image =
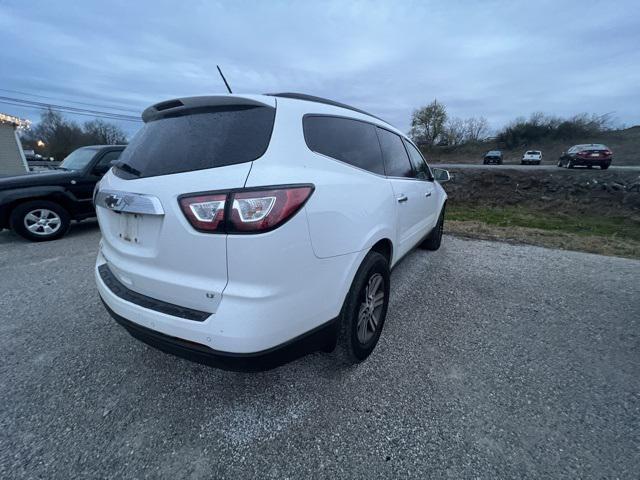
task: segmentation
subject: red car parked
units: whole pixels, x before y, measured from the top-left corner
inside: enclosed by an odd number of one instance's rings
[[[586,166],[591,168],[595,165],[603,169],[607,169],[611,165],[613,153],[608,147],[602,144],[582,144],[580,145],[575,145],[565,152],[562,153],[558,162],[558,167],[572,168],[577,165]]]

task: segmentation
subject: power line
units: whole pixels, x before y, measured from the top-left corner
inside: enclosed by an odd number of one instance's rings
[[[108,112],[98,113],[82,113],[84,112],[66,110],[64,107],[48,106],[41,106],[31,105],[3,100],[0,99],[0,103],[15,106],[24,107],[30,109],[45,111],[49,109],[66,113],[70,113],[75,115],[79,115],[100,118],[104,118],[114,120],[119,120],[133,122],[142,122],[141,118],[129,117],[124,117],[114,116]]]
[[[35,107],[43,109],[50,109],[62,111],[66,113],[100,116],[104,116],[112,119],[141,122],[140,117],[135,116],[103,111],[87,109],[65,105],[52,104],[10,97],[0,96],[0,102],[5,103],[10,102],[14,105],[23,106]]]
[[[118,106],[99,104],[62,99],[57,98],[39,94],[25,92],[16,90],[0,88],[0,91],[41,98],[52,100],[59,102],[63,102],[72,103],[80,105],[90,106],[95,107],[134,113],[139,113],[139,110],[133,109],[118,105]]]

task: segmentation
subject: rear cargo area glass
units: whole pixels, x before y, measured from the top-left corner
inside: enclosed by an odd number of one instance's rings
[[[119,177],[127,179],[157,176],[224,166],[253,161],[264,154],[269,144],[275,116],[275,109],[270,107],[256,107],[239,106],[201,109],[194,111],[183,111],[176,115],[171,115],[146,123],[134,137],[119,159],[118,165],[125,164],[125,166],[115,168],[115,172]]]

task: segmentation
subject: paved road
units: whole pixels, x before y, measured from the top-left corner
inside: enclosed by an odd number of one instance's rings
[[[447,237],[440,252],[413,252],[393,273],[393,293],[387,323],[378,349],[366,363],[352,370],[335,370],[328,355],[316,354],[270,372],[255,374],[227,373],[176,359],[138,343],[111,321],[98,301],[90,273],[99,236],[95,223],[77,226],[66,239],[46,244],[29,244],[3,231],[0,237],[0,478],[346,478],[616,478],[637,478],[640,467],[640,261]]]
[[[495,165],[473,164],[431,164],[431,167],[450,169],[496,170],[505,169],[547,171],[568,171],[565,169],[558,168],[556,164],[550,165],[529,165],[511,164]],[[617,166],[613,165],[607,171],[633,172],[635,171],[640,172],[640,166]],[[585,167],[575,167],[573,170],[567,170],[577,172],[584,171],[598,172],[600,170],[597,166],[590,170]]]

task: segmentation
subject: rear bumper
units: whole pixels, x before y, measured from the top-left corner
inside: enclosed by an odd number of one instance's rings
[[[612,163],[612,159],[597,159],[579,158],[575,158],[571,160],[574,166],[594,166],[609,165]]]
[[[291,340],[281,345],[263,351],[252,353],[235,353],[218,351],[201,344],[170,336],[142,326],[124,318],[113,311],[103,300],[103,304],[111,316],[135,338],[166,353],[172,354],[192,361],[226,370],[252,372],[269,370],[313,352],[321,350],[331,350],[335,345],[337,320],[335,319],[297,338]]]

